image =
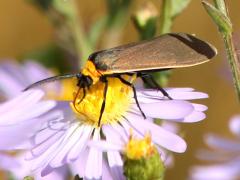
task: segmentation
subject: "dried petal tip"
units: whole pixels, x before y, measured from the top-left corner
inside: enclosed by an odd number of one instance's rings
[[[159,154],[157,150],[154,146],[151,140],[151,136],[148,134],[143,138],[145,139],[136,139],[131,135],[128,143],[126,146],[124,166],[124,175],[125,175],[127,179],[131,180],[138,179],[146,180],[151,179],[162,180],[164,175],[164,171],[165,169],[163,163]]]

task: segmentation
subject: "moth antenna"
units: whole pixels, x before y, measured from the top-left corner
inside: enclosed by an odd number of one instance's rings
[[[30,85],[23,90],[23,91],[27,91],[28,90],[39,86],[46,83],[53,82],[59,80],[67,79],[70,78],[77,77],[79,73],[75,74],[68,74],[56,76],[51,77],[41,80]]]

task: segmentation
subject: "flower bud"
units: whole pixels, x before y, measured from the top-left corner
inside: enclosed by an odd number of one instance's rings
[[[139,179],[146,180],[153,179],[158,180],[162,180],[164,175],[164,171],[165,169],[159,153],[153,143],[152,143],[150,135],[146,135],[144,139],[136,139],[131,136],[129,141],[127,145],[126,146],[125,153],[124,170],[124,174],[128,180],[135,180]]]

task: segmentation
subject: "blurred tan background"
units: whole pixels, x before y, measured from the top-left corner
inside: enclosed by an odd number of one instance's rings
[[[194,152],[203,145],[202,138],[203,134],[209,132],[213,132],[227,136],[231,136],[228,130],[228,119],[235,114],[240,113],[238,104],[232,83],[226,75],[229,67],[226,62],[225,54],[221,38],[218,33],[215,26],[201,5],[201,1],[193,0],[189,6],[175,21],[173,32],[184,32],[196,34],[199,37],[210,42],[217,47],[219,53],[217,57],[210,62],[196,67],[177,70],[175,70],[170,81],[170,86],[175,87],[192,87],[199,91],[205,92],[209,94],[210,98],[206,100],[198,101],[207,105],[209,109],[207,112],[207,117],[203,122],[191,124],[186,124],[182,125],[188,146],[186,153],[182,154],[176,154],[176,163],[174,168],[167,172],[166,179],[173,180],[178,179],[186,179],[187,172],[190,165],[198,163],[194,156]],[[16,0],[6,1],[0,1],[0,58],[2,59],[19,57],[23,53],[42,47],[54,40],[53,31],[50,24],[45,16],[39,11],[22,0]],[[105,8],[103,1],[94,1],[94,4],[90,3],[93,1],[79,1],[80,14],[84,20],[86,27],[88,22],[93,22],[98,16],[104,14]],[[231,17],[234,25],[235,31],[239,31],[240,27],[239,14],[240,1],[234,0],[227,1]],[[138,37],[129,19],[129,24],[125,31],[123,42],[137,41]],[[160,0],[156,0],[155,4],[160,6]],[[138,0],[135,4],[141,2]]]

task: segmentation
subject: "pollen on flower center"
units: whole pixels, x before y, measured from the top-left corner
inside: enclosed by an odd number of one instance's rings
[[[126,155],[129,159],[134,159],[136,160],[141,158],[145,158],[151,156],[155,151],[155,147],[153,145],[150,134],[146,134],[144,138],[142,139],[138,139],[134,138],[131,134],[129,141],[126,145],[125,151]]]
[[[131,88],[127,85],[122,83],[118,78],[108,78],[108,87],[107,91],[105,108],[101,120],[101,125],[105,124],[109,124],[120,121],[123,115],[125,114],[129,107],[132,100],[133,93]],[[105,83],[100,81],[86,89],[86,95],[82,101],[81,100],[83,96],[83,89],[79,94],[76,101],[75,108],[73,103],[70,104],[73,110],[76,114],[81,122],[96,126],[97,128],[100,115],[101,106],[103,102],[103,98]],[[74,96],[77,94],[75,92]]]

